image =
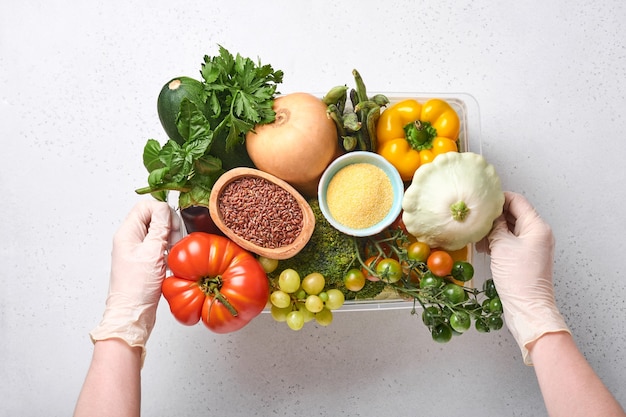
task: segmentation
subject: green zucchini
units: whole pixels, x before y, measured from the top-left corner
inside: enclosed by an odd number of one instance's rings
[[[160,121],[168,137],[180,144],[184,144],[185,140],[180,134],[177,129],[176,122],[180,109],[181,102],[185,98],[194,103],[200,109],[204,109],[204,102],[203,95],[204,87],[202,82],[189,77],[178,77],[171,80],[162,87],[157,100],[157,110]]]

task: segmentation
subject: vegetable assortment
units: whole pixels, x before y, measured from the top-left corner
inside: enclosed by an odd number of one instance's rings
[[[173,274],[164,280],[162,290],[174,317],[186,326],[202,322],[215,333],[227,333],[241,329],[267,308],[274,319],[297,331],[311,320],[325,327],[333,321],[333,312],[347,302],[394,300],[413,301],[413,314],[420,306],[422,320],[436,342],[446,342],[474,326],[481,333],[502,328],[501,304],[492,281],[487,280],[480,289],[472,287],[475,272],[470,260],[471,244],[485,237],[502,211],[503,195],[495,169],[480,156],[460,147],[461,120],[451,104],[437,97],[422,101],[412,98],[393,103],[383,94],[370,95],[358,70],[352,72],[354,88],[343,85],[333,87],[321,98],[303,92],[280,95],[277,89],[284,72],[226,51],[221,45],[218,57],[205,56],[200,72],[202,81],[187,77],[174,78],[164,85],[157,101],[158,114],[168,138],[163,145],[151,138],[144,147],[143,161],[148,173],[148,185],[135,191],[167,202],[170,190],[178,193],[178,207],[190,234],[174,245],[166,259]],[[305,197],[315,217],[315,228],[306,246],[288,259],[271,259],[245,250],[219,232],[206,210],[214,183],[225,171],[243,166],[269,173],[290,184]],[[338,156],[355,150],[379,153],[397,169],[405,184],[403,211],[395,223],[379,234],[362,238],[345,235],[331,226],[318,207],[317,184],[326,167]]]

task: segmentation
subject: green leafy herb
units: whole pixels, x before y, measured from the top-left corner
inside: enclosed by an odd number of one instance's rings
[[[216,134],[223,130],[228,132],[226,139],[226,150],[230,149],[238,143],[243,143],[245,133],[253,129],[256,124],[264,124],[274,122],[275,114],[272,108],[274,97],[277,93],[277,84],[281,83],[283,78],[283,72],[279,70],[275,71],[270,65],[262,65],[260,60],[257,64],[249,58],[245,58],[238,54],[234,57],[224,47],[219,46],[219,56],[211,57],[205,56],[201,71],[205,86],[208,108],[213,113],[208,117],[217,121]]]
[[[149,139],[144,148],[143,159],[144,165],[149,172],[148,181],[148,187],[140,188],[135,191],[139,194],[151,193],[158,200],[167,201],[167,191],[180,191],[179,204],[182,208],[192,204],[208,205],[208,199],[212,185],[222,172],[221,160],[208,154],[213,138],[213,134],[205,117],[195,104],[187,99],[183,99],[177,123],[179,130],[185,141],[182,145],[171,139],[162,146],[154,139]],[[191,203],[183,206],[180,202]]]
[[[256,125],[274,122],[273,100],[277,92],[277,84],[282,82],[283,72],[274,70],[271,66],[255,62],[238,54],[234,56],[223,47],[219,45],[219,55],[214,57],[205,56],[201,69],[204,103],[196,103],[186,98],[182,98],[175,125],[184,142],[171,139],[162,146],[156,139],[149,139],[144,147],[143,163],[148,171],[148,186],[135,190],[140,194],[150,194],[158,200],[167,201],[169,191],[179,191],[179,207],[184,208],[194,205],[207,206],[213,184],[224,171],[221,158],[229,158],[230,167],[234,159],[231,154],[241,150],[245,136]],[[215,140],[219,145],[215,151],[210,151]]]

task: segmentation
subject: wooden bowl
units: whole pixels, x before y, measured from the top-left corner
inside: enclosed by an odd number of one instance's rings
[[[297,254],[309,241],[314,229],[315,221],[313,211],[303,196],[294,188],[286,182],[272,175],[257,169],[241,167],[229,170],[218,178],[212,189],[209,201],[209,212],[217,227],[229,238],[243,248],[258,255],[280,260],[290,258]],[[241,236],[226,224],[223,214],[220,210],[219,204],[224,188],[233,181],[247,177],[264,179],[278,186],[293,196],[302,213],[302,222],[300,232],[291,243],[274,248],[261,246]]]

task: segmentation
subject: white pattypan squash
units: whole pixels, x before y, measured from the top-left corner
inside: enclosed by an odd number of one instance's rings
[[[489,164],[481,155],[470,152],[449,152],[437,156],[433,162],[421,166],[415,173],[411,184],[405,192],[402,205],[403,211],[402,218],[408,232],[419,240],[431,246],[449,250],[461,249],[470,243],[476,243],[489,233],[496,218],[502,214],[504,202],[504,194],[501,188],[501,183],[493,165]]]

